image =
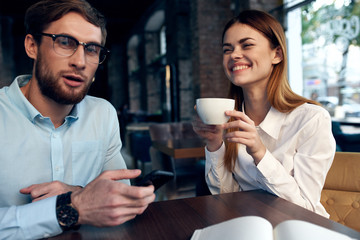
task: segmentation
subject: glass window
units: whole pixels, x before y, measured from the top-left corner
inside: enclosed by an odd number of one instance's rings
[[[298,94],[319,101],[330,113],[334,118],[360,120],[360,22],[359,18],[360,12],[360,0],[353,1],[349,0],[317,0],[315,1],[288,1],[287,6],[289,10],[287,14],[287,28],[286,33],[289,45],[289,77],[292,88],[296,90]],[[299,6],[292,9],[291,6]]]

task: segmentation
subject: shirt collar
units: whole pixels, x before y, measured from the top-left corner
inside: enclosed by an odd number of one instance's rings
[[[21,76],[16,77],[12,84],[9,86],[8,95],[8,96],[11,101],[25,116],[27,118],[32,122],[34,122],[35,118],[38,117],[42,117],[41,113],[29,102],[23,94],[20,88],[28,83],[31,78],[31,75],[19,75]],[[78,119],[78,108],[77,103],[73,108],[69,115],[64,119],[67,120],[71,123]]]
[[[285,121],[286,113],[279,112],[279,111],[272,107],[271,107],[266,116],[264,120],[259,124],[258,128],[259,128],[270,136],[275,139],[278,139],[281,127],[284,121]],[[246,114],[244,110],[244,100],[242,103],[242,108],[245,114]]]
[[[259,127],[265,132],[273,138],[277,140],[280,133],[280,130],[283,123],[285,121],[286,113],[279,112],[279,111],[272,107],[271,107],[264,120],[260,123]]]
[[[18,109],[24,114],[26,118],[33,122],[34,118],[37,116],[41,115],[37,109],[30,104],[30,103],[22,93],[20,88],[28,83],[31,78],[31,75],[22,75],[17,77],[16,77],[12,84],[10,85],[8,93],[9,98]]]
[[[65,120],[67,120],[71,122],[73,122],[77,120],[79,118],[78,113],[79,109],[78,111],[79,107],[78,104],[75,104],[73,108],[69,114],[70,115],[66,116]]]

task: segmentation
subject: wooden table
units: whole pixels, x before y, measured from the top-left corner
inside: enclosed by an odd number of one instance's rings
[[[147,131],[149,130],[149,126],[154,123],[148,122],[144,122],[140,123],[131,123],[126,126],[126,130],[129,131]]]
[[[223,194],[158,202],[152,203],[144,213],[134,219],[116,227],[106,228],[98,228],[90,226],[82,226],[79,231],[69,231],[51,239],[63,240],[70,239],[84,239],[89,240],[102,239],[141,240],[189,240],[195,230],[227,220],[241,216],[246,216],[253,215],[263,217],[270,221],[274,226],[285,220],[295,219],[307,221],[345,234],[356,239],[360,239],[360,233],[345,226],[330,220],[294,204],[270,194],[262,191],[249,191]]]
[[[163,153],[168,155],[176,159],[181,158],[196,158],[205,157],[205,149],[204,151],[205,144],[202,139],[198,138],[190,138],[188,139],[173,139],[165,141],[153,141],[153,147],[157,149]]]

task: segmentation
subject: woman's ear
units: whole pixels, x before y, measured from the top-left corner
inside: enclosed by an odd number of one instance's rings
[[[273,64],[277,64],[281,62],[283,59],[283,52],[280,46],[279,46],[277,47],[276,47],[275,51],[275,55],[272,62]]]
[[[27,54],[31,59],[36,60],[38,49],[38,45],[35,40],[33,36],[31,34],[27,34],[25,38],[24,44],[25,48],[25,50]]]

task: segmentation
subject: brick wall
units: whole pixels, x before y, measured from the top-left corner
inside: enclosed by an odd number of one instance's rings
[[[265,11],[269,11],[281,5],[283,1],[281,0],[250,0],[250,8],[255,9],[263,10]]]
[[[194,95],[195,98],[202,97],[222,97],[226,96],[227,90],[227,80],[224,74],[222,66],[222,57],[221,36],[224,24],[232,17],[232,12],[230,8],[231,0],[225,0],[221,1],[213,0],[198,0],[196,1],[192,1],[191,10],[191,30],[193,34],[192,43],[192,53],[193,57],[192,61],[193,65],[193,72],[195,88]]]

